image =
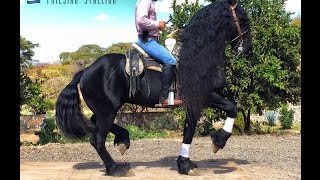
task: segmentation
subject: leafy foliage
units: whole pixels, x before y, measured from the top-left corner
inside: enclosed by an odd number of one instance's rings
[[[66,137],[59,131],[57,127],[55,118],[52,114],[48,113],[47,113],[45,118],[40,126],[41,127],[40,131],[36,131],[35,134],[39,136],[39,139],[36,145],[42,145],[50,143],[72,143],[85,142],[89,142],[89,136],[87,136],[83,138],[75,139]]]
[[[265,132],[262,130],[262,128],[260,122],[256,121],[254,122],[253,122],[250,133],[259,134],[257,135],[262,134]]]
[[[134,125],[130,125],[125,128],[129,131],[130,137],[130,139],[133,140],[147,138],[161,138],[166,137],[167,133],[165,130],[160,130],[152,131],[141,129],[138,127]]]
[[[290,109],[290,111],[287,105],[284,105],[280,110],[280,115],[279,120],[282,128],[285,129],[291,129],[293,124],[294,114],[294,110]]]
[[[151,130],[173,130],[177,129],[177,125],[178,126],[175,120],[174,121],[174,116],[170,114],[166,114],[163,116],[157,117],[151,122],[150,127]]]
[[[32,97],[34,92],[36,88],[33,86],[33,82],[32,81],[27,75],[25,71],[26,71],[27,67],[28,69],[31,65],[32,57],[34,54],[33,50],[32,49],[38,46],[38,44],[34,44],[30,41],[29,41],[24,38],[20,36],[20,109],[21,107],[21,106],[28,103]]]
[[[301,16],[298,16],[294,18],[291,22],[292,25],[297,27],[301,28]]]
[[[250,118],[250,112],[262,113],[264,109],[277,109],[284,102],[298,103],[300,101],[301,83],[301,78],[299,66],[300,64],[300,47],[301,40],[299,27],[291,25],[290,13],[285,12],[284,0],[267,1],[252,0],[248,1],[240,1],[245,9],[251,21],[251,27],[253,42],[253,55],[247,58],[241,57],[236,57],[232,54],[230,48],[226,51],[229,61],[227,65],[227,80],[226,93],[229,98],[233,98],[239,108],[247,112],[247,118]],[[250,125],[246,124],[246,130],[250,129]],[[250,123],[248,119],[245,122]]]
[[[244,125],[244,117],[242,113],[240,111],[239,113],[238,111],[237,116],[234,123],[233,132],[231,133],[238,135],[239,135],[243,134],[243,130],[245,126]]]
[[[161,35],[160,38],[160,43],[163,44],[164,44],[165,36],[171,32],[177,29],[183,29],[186,24],[190,21],[194,14],[198,11],[203,7],[199,2],[199,0],[197,0],[193,3],[192,1],[191,3],[187,0],[184,1],[184,3],[178,4],[177,4],[176,0],[173,0],[172,4],[173,14],[170,14],[169,17],[170,21],[171,19],[172,26],[167,27],[166,30],[163,30]],[[177,33],[174,37],[178,42],[179,40],[179,33]]]
[[[130,43],[116,43],[118,44],[113,44],[109,47],[107,49],[95,44],[89,44],[81,46],[77,51],[73,52],[62,52],[59,56],[61,64],[65,65],[70,64],[72,64],[76,66],[74,68],[76,72],[77,71],[84,68],[89,66],[91,64],[96,60],[102,56],[109,53],[121,53],[123,54],[132,47],[131,47]]]
[[[290,102],[294,104],[300,102],[301,83],[300,66],[301,43],[299,18],[294,21],[290,18],[291,13],[285,12],[285,0],[264,1],[258,0],[251,0],[247,1],[239,1],[247,13],[251,22],[251,27],[253,43],[253,55],[247,58],[239,56],[237,58],[231,51],[230,46],[227,46],[226,53],[228,61],[226,65],[227,86],[225,88],[225,95],[232,101],[236,102],[238,108],[241,112],[243,117],[245,131],[250,131],[250,115],[252,112],[262,114],[264,109],[278,109],[283,102]],[[173,13],[170,17],[172,18],[173,27],[181,28],[188,23],[193,14],[200,9],[195,3],[193,8],[186,6],[187,2],[181,5],[175,5],[176,1],[173,1]],[[214,3],[217,0],[207,0]]]
[[[34,67],[30,69],[28,69],[27,73],[30,78],[34,80],[36,79],[41,80],[41,91],[42,89],[44,95],[51,101],[55,101],[56,98],[61,91],[70,81],[72,77],[75,72],[75,69],[73,65],[69,64],[64,65],[56,64],[48,64],[50,65],[40,66]]]
[[[126,50],[127,52],[128,50],[133,48],[130,43],[115,43],[117,44],[112,44],[111,46],[106,49],[106,53],[116,53],[125,54]]]
[[[73,52],[62,52],[59,56],[61,64],[69,64],[74,63],[81,69],[88,66],[98,58],[104,55],[105,53],[105,49],[95,44],[88,44],[86,45],[82,45],[77,51]]]
[[[31,66],[32,58],[34,55],[33,49],[36,47],[39,47],[39,44],[35,44],[30,41],[27,40],[27,39],[20,36],[20,72],[24,72],[25,70]]]
[[[184,125],[184,122],[186,118],[186,113],[184,109],[180,107],[176,108],[175,107],[172,111],[172,113],[177,121],[178,125],[179,130],[180,129],[183,129]]]
[[[28,69],[32,67],[32,57],[34,53],[32,49],[39,46],[38,44],[35,44],[31,42],[20,36],[20,110],[22,106],[23,105],[27,105],[32,108],[35,113],[42,113],[46,111],[50,105],[46,100],[44,94],[42,93],[41,86],[41,80],[37,79],[33,80],[28,76],[27,71]]]
[[[202,113],[200,120],[197,125],[196,132],[195,134],[198,136],[207,136],[212,131],[216,129],[213,126],[214,123],[218,121],[220,121],[220,113],[214,109],[212,108],[207,108],[203,110]]]
[[[199,11],[203,6],[200,3],[199,5],[199,0],[197,0],[193,3],[191,2],[190,4],[188,0],[185,0],[184,3],[178,4],[177,4],[176,0],[173,0],[172,4],[173,14],[170,14],[169,17],[170,18],[173,25],[174,29],[183,29],[186,24],[188,24],[191,19],[195,13]]]
[[[44,145],[42,144],[52,143],[56,143],[61,142],[61,141],[63,137],[58,131],[57,133],[57,127],[55,121],[56,120],[52,117],[50,117],[45,119],[44,118],[43,122],[40,127],[41,127],[41,129],[40,131],[36,131],[35,134],[39,136],[39,140],[37,144]]]

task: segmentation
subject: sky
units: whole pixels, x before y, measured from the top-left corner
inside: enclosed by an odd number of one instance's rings
[[[137,39],[134,21],[134,12],[136,0],[40,0],[40,3],[29,4],[26,2],[31,0],[20,0],[20,35],[33,43],[37,43],[41,46],[33,49],[35,53],[33,59],[43,62],[52,63],[58,61],[60,53],[65,52],[74,52],[81,46],[87,44],[96,44],[105,49],[115,43],[122,42],[135,42]],[[156,5],[157,19],[166,21],[169,20],[169,16],[172,12],[171,6],[172,0],[157,0]],[[301,14],[301,0],[287,0],[286,5],[286,10],[290,12],[295,13],[294,16]],[[185,1],[183,0],[177,0],[177,4]],[[199,3],[204,3],[204,0],[200,0]],[[196,0],[189,0],[190,3]]]

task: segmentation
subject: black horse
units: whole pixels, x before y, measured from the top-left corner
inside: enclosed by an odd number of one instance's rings
[[[114,123],[115,116],[122,105],[128,103],[151,107],[155,107],[158,102],[161,86],[161,73],[157,71],[146,69],[139,76],[139,89],[134,96],[129,95],[130,83],[130,77],[125,70],[125,62],[126,56],[122,54],[107,54],[96,60],[93,64],[76,74],[72,80],[59,95],[56,105],[56,117],[58,128],[68,137],[81,137],[91,134],[90,143],[96,150],[105,165],[107,175],[114,175],[120,174],[128,170],[130,166],[128,163],[116,163],[106,149],[105,142],[109,131],[115,135],[114,144],[128,149],[130,145],[129,133],[126,129]],[[187,114],[184,128],[183,143],[191,144],[202,108],[212,107],[224,110],[228,117],[236,118],[236,105],[222,97],[222,90],[225,85],[225,50],[227,43],[230,43],[233,49],[244,55],[250,54],[251,46],[251,40],[249,20],[242,7],[234,0],[221,0],[206,6],[196,13],[181,34],[180,39],[182,44],[180,49],[177,73],[180,94],[184,101]],[[218,149],[222,149],[231,134],[221,129],[211,134],[213,145]],[[188,174],[190,170],[198,167],[188,158],[183,159],[180,155],[177,161],[179,173]],[[94,114],[89,121],[81,112],[78,83],[83,97],[87,105]]]

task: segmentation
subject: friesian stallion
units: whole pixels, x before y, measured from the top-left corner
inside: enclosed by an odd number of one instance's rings
[[[77,138],[90,135],[90,143],[95,149],[104,163],[107,175],[117,175],[122,174],[130,168],[129,163],[119,163],[115,162],[105,147],[106,137],[110,132],[115,135],[114,144],[127,149],[130,147],[129,131],[113,122],[120,107],[125,103],[130,103],[154,108],[158,102],[161,84],[161,72],[146,68],[138,77],[138,89],[133,97],[130,93],[130,75],[125,71],[126,55],[112,53],[100,57],[88,67],[76,73],[71,81],[62,91],[58,97],[56,105],[56,119],[58,127],[66,136]],[[220,0],[204,7],[196,13],[185,27],[180,36],[181,44],[177,69],[177,77],[180,95],[183,99],[186,115],[182,144],[191,145],[196,126],[203,108],[210,107],[217,108],[225,111],[227,118],[236,119],[236,105],[224,98],[222,92],[226,82],[225,65],[225,49],[228,43],[236,53],[244,55],[250,54],[251,48],[251,40],[249,20],[243,8],[234,0]],[[226,131],[224,127],[210,134],[215,152],[223,148],[231,135],[231,131]],[[177,159],[178,173],[187,174],[193,169],[198,167],[188,158],[180,155]],[[78,83],[85,102],[93,113],[89,121],[82,113],[79,94]],[[233,122],[227,126],[232,128]]]

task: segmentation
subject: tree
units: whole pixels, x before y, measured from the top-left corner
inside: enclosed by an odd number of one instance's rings
[[[186,24],[190,21],[193,15],[203,7],[200,3],[199,5],[199,0],[196,0],[196,2],[190,4],[188,0],[185,0],[185,2],[180,4],[177,4],[176,0],[173,0],[172,4],[173,14],[170,14],[169,17],[171,24],[172,22],[172,27],[168,27],[164,30],[162,32],[160,36],[160,43],[163,45],[167,35],[171,32],[177,29],[183,29]],[[178,33],[177,33],[174,38],[178,41],[179,41],[179,38]]]
[[[72,78],[75,72],[74,70],[75,68],[70,64],[66,65],[56,64],[47,64],[49,65],[41,66],[37,66],[30,69],[28,69],[27,73],[29,77],[33,80],[39,80],[43,83],[41,83],[41,87],[42,93],[47,97],[45,98],[50,99],[50,101],[55,102],[56,99],[58,95],[61,91],[68,83]]]
[[[291,24],[290,13],[285,11],[285,0],[262,1],[258,0],[241,1],[241,2],[251,21],[251,27],[253,42],[253,55],[248,58],[238,57],[231,53],[229,48],[227,51],[227,56],[230,61],[227,66],[227,80],[226,93],[229,98],[234,100],[244,117],[244,129],[246,132],[250,131],[250,115],[252,112],[262,114],[263,110],[268,109],[273,110],[279,108],[283,104],[289,102],[294,104],[300,102],[301,84],[301,78],[299,66],[300,64],[300,45],[301,41],[300,32],[300,28]]]
[[[31,66],[32,58],[34,55],[33,49],[36,47],[39,47],[39,44],[34,44],[30,41],[29,41],[24,38],[20,36],[20,72],[24,72],[25,70]]]
[[[298,16],[294,18],[291,22],[291,24],[300,28],[301,28],[301,16]]]
[[[31,101],[30,100],[35,93],[34,90],[37,89],[37,84],[33,84],[32,80],[28,77],[25,70],[31,66],[32,59],[32,55],[33,57],[34,53],[32,49],[39,46],[38,44],[34,44],[31,42],[20,36],[20,110],[22,106],[22,105],[26,104]]]
[[[173,0],[172,6],[173,12],[173,14],[170,14],[169,17],[170,18],[173,25],[174,29],[178,28],[181,29],[187,24],[188,24],[191,19],[195,13],[199,11],[203,6],[200,3],[199,5],[199,0],[195,0],[197,1],[194,3],[189,3],[189,1],[187,0],[183,3],[179,4],[176,3],[176,0]]]
[[[73,52],[63,52],[59,55],[60,61],[63,65],[69,64],[73,64],[73,63],[77,65],[79,69],[82,69],[88,66],[97,59],[105,54],[105,50],[98,45],[94,44],[89,44],[85,45],[82,45],[77,51]]]
[[[250,131],[250,117],[251,113],[261,113],[266,109],[275,109],[280,107],[284,103],[290,102],[294,104],[300,102],[301,83],[300,68],[299,69],[300,62],[301,46],[300,27],[291,22],[290,16],[291,14],[285,11],[285,0],[262,1],[260,0],[249,0],[245,1],[239,1],[247,13],[251,22],[251,27],[253,42],[253,55],[247,58],[241,57],[237,57],[231,52],[230,45],[226,50],[227,59],[229,59],[226,65],[227,75],[227,85],[225,89],[225,93],[226,97],[236,103],[238,108],[244,117],[245,131]],[[183,12],[182,5],[175,5],[176,1],[174,1],[172,6],[174,11],[171,16],[174,27],[182,28],[191,18],[190,14],[194,14],[199,8],[184,8],[189,10],[194,9],[194,12]],[[207,0],[214,3],[217,0]]]
[[[46,111],[48,105],[47,104],[44,95],[42,94],[40,81],[37,80],[37,79],[33,81],[27,74],[26,71],[30,68],[32,67],[32,56],[34,56],[33,48],[40,46],[38,45],[40,44],[35,44],[31,42],[20,36],[20,111],[22,106],[23,105],[27,105],[32,108],[35,113],[42,113]]]
[[[132,49],[132,47],[130,43],[115,43],[117,44],[112,44],[111,46],[106,49],[106,53],[115,53],[126,54],[124,53],[130,49]]]

